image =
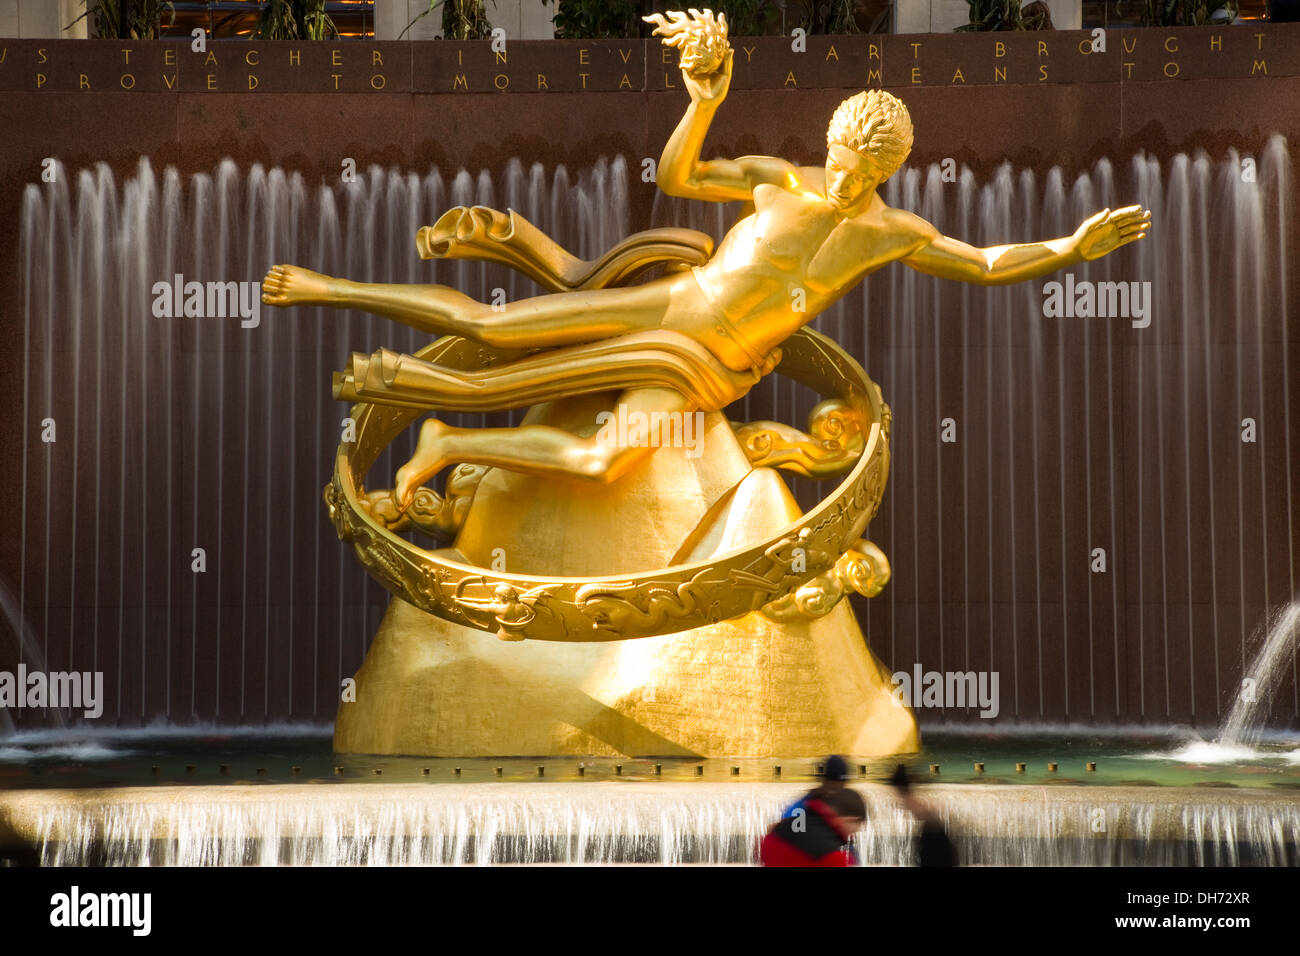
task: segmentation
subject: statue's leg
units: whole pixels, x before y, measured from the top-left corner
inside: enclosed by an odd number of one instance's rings
[[[430,284],[398,284],[392,285],[360,283],[321,274],[295,265],[274,265],[262,282],[262,301],[266,304],[282,307],[310,305],[359,309],[389,318],[434,335],[461,334],[448,328],[449,317],[484,308],[483,304],[449,287]]]
[[[535,476],[573,478],[604,483],[615,481],[656,449],[663,437],[653,433],[662,425],[663,417],[651,418],[653,412],[690,414],[695,409],[686,397],[672,389],[648,387],[625,390],[613,411],[617,420],[628,423],[625,435],[616,428],[601,429],[586,437],[546,425],[527,425],[511,428],[456,428],[431,417],[424,422],[414,456],[397,471],[394,495],[401,510],[408,507],[417,489],[439,471],[451,464],[476,463]],[[618,415],[620,405],[625,414]]]
[[[390,318],[431,334],[461,336],[498,348],[550,348],[580,343],[659,326],[669,306],[674,278],[667,278],[632,287],[549,294],[495,306],[482,303],[450,287],[439,285],[371,284],[329,277],[293,265],[276,265],[263,280],[263,302],[275,306],[316,305],[357,309]]]

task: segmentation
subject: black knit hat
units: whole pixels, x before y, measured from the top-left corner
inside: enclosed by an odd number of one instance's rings
[[[826,761],[821,779],[825,782],[845,782],[849,780],[849,773],[846,761],[840,755],[831,755]]]

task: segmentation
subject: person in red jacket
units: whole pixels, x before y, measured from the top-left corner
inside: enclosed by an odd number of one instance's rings
[[[857,866],[856,856],[850,844],[852,837],[864,824],[866,815],[864,800],[857,791],[847,787],[812,795],[803,801],[792,814],[773,826],[760,844],[760,863],[765,866]]]

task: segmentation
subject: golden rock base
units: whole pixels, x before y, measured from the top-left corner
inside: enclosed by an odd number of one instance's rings
[[[509,641],[428,614],[394,598],[356,677],[356,701],[341,703],[333,742],[338,752],[438,756],[578,755],[808,757],[837,752],[862,757],[916,751],[920,742],[914,718],[890,693],[890,676],[866,645],[847,600],[821,619],[774,623],[759,613],[680,633],[636,640],[580,643]],[[799,509],[775,470],[750,467],[723,415],[706,415],[697,448],[660,448],[636,472],[606,487],[492,471],[482,481],[455,547],[467,561],[489,567],[496,552],[513,570],[586,577],[663,566],[674,557],[696,560],[769,537],[798,517]],[[597,394],[531,410],[529,419],[578,432],[617,397]]]
[[[870,654],[847,601],[816,621],[777,625],[758,614],[674,635],[623,642],[576,644],[500,641],[492,635],[439,619],[395,598],[391,604],[356,680],[356,702],[341,704],[334,734],[338,752],[440,756],[581,755],[700,756],[813,756],[837,753],[866,756],[917,751],[919,738],[912,714],[894,702],[886,669]]]

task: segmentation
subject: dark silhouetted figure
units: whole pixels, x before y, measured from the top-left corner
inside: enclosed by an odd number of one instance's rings
[[[830,755],[823,766],[820,784],[786,808],[782,816],[783,820],[790,817],[802,806],[806,800],[825,796],[831,792],[842,789],[847,786],[849,775],[848,767],[844,758],[838,755]]]
[[[955,850],[938,815],[916,795],[911,786],[905,766],[899,764],[889,783],[895,788],[902,803],[911,815],[923,824],[917,840],[918,863],[922,867],[952,867],[957,864]]]
[[[773,826],[760,845],[760,860],[763,866],[813,866],[844,867],[857,865],[857,858],[850,844],[852,837],[864,824],[866,815],[865,804],[860,794],[850,788],[842,787],[828,792],[814,791],[795,807],[792,814]]]

